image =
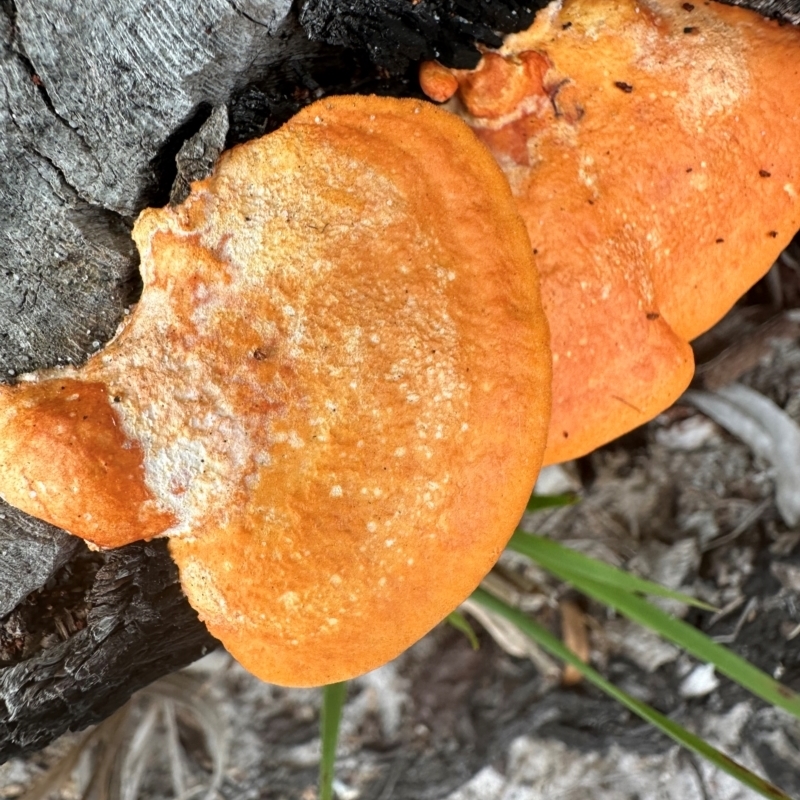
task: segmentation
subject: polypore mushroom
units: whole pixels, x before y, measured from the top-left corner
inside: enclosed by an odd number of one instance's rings
[[[145,210],[134,228],[144,286],[141,301],[114,339],[83,366],[24,375],[15,386],[0,387],[0,492],[10,503],[105,548],[160,535],[168,536],[186,594],[210,629],[247,668],[265,680],[287,685],[316,685],[342,680],[381,664],[414,642],[465,598],[496,560],[524,508],[544,451],[550,398],[550,353],[527,234],[501,171],[467,126],[451,115],[418,101],[342,97],[317,102],[276,132],[223,154],[210,178],[197,183],[181,207]]]
[[[713,325],[770,266],[800,225],[800,30],[767,20],[756,13],[715,3],[674,0],[565,0],[540,11],[531,29],[507,37],[502,50],[486,53],[475,71],[447,70],[435,62],[421,66],[422,88],[440,102],[458,91],[448,108],[462,116],[491,150],[506,173],[528,229],[541,277],[543,302],[551,327],[554,366],[553,407],[545,464],[580,456],[656,415],[678,397],[692,378],[693,360],[689,341]]]

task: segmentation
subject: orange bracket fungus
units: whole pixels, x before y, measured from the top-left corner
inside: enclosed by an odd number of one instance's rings
[[[711,2],[686,3],[679,0],[564,0],[541,10],[529,30],[506,37],[502,50],[486,52],[475,71],[448,70],[433,61],[422,65],[419,80],[426,93],[463,117],[490,149],[506,174],[529,232],[542,285],[542,299],[551,328],[553,357],[553,410],[545,464],[580,456],[651,418],[675,400],[688,385],[694,369],[689,341],[713,325],[770,266],[800,225],[800,29],[767,20],[756,13]]]
[[[247,668],[267,681],[296,686],[337,682],[380,665],[416,641],[468,595],[499,556],[525,506],[544,452],[550,401],[550,351],[528,237],[502,172],[466,125],[454,116],[419,101],[341,97],[310,105],[277,132],[227,152],[181,206],[143,212],[135,227],[144,287],[140,302],[112,341],[82,366],[22,376],[16,386],[0,386],[0,493],[7,501],[101,547],[116,547],[141,538],[168,535],[185,592],[210,629]]]

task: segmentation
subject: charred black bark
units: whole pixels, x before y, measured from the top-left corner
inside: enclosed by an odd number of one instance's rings
[[[449,67],[474,68],[479,60],[478,44],[497,47],[501,44],[503,34],[519,31],[530,25],[536,12],[548,5],[549,0],[384,0],[353,0],[349,2],[334,0],[304,0],[300,5],[300,20],[310,38],[368,53],[375,63],[390,70],[401,71],[424,59],[436,59]],[[721,0],[728,3],[752,9],[773,18],[800,25],[800,0]]]
[[[530,25],[537,10],[547,5],[547,0],[424,0],[414,3],[409,0],[359,0],[343,3],[332,0],[305,0],[301,5],[300,20],[311,38],[369,53],[375,63],[394,71],[400,71],[423,59],[436,59],[451,67],[474,68],[480,58],[477,43],[499,48],[503,34],[518,31]]]
[[[43,629],[35,645],[37,653],[0,670],[0,760],[44,746],[68,730],[79,730],[110,715],[137,690],[196,659],[218,646],[185,600],[180,587],[177,568],[170,559],[165,542],[139,543],[102,555],[101,564],[85,597],[67,591],[93,572],[89,564],[54,579],[53,586],[29,598]],[[69,637],[57,642],[60,633]]]

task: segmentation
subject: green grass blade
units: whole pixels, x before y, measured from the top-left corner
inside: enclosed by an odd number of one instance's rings
[[[514,535],[508,545],[509,549],[524,554],[555,574],[553,567],[569,571],[574,578],[564,579],[574,584],[574,579],[586,578],[624,591],[668,598],[712,612],[719,610],[694,598],[639,577],[613,566],[575,551],[545,537],[518,531]]]
[[[480,646],[479,641],[472,627],[467,619],[459,611],[454,611],[447,616],[446,620],[450,625],[464,634],[469,641],[474,651],[478,650]]]
[[[578,495],[570,493],[555,495],[531,495],[526,508],[527,511],[535,511],[571,505],[577,503],[580,499]]]
[[[679,744],[697,753],[742,783],[770,800],[791,800],[791,798],[777,787],[748,770],[675,722],[616,687],[571,652],[560,640],[523,613],[509,606],[484,590],[478,588],[472,595],[472,599],[509,620],[551,654],[576,668],[589,681],[633,712],[660,730]]]
[[[557,564],[541,564],[555,576],[571,584],[581,592],[616,610],[628,618],[650,629],[684,649],[701,661],[713,664],[718,671],[769,703],[785,710],[800,719],[800,696],[727,648],[713,641],[705,634],[687,623],[668,614],[644,599],[630,593],[576,574]]]
[[[333,786],[335,761],[341,716],[347,690],[347,682],[342,682],[323,686],[323,703],[321,717],[321,730],[322,752],[320,765],[319,790],[319,800],[333,800]]]

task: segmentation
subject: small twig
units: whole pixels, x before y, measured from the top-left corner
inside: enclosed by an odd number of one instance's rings
[[[687,760],[690,767],[696,776],[698,781],[699,788],[702,794],[703,800],[711,800],[708,791],[697,756],[692,753],[687,753]]]
[[[545,679],[555,681],[559,680],[561,675],[561,667],[552,659],[537,645],[522,633],[511,623],[481,606],[469,598],[459,607],[464,611],[474,617],[486,630],[504,651],[515,657],[529,659]]]
[[[703,553],[711,550],[716,549],[733,541],[750,528],[764,513],[769,508],[772,503],[772,499],[770,498],[763,501],[748,512],[738,525],[728,533],[713,539],[706,543],[702,548]]]
[[[735,381],[743,374],[757,365],[761,359],[773,351],[776,341],[783,339],[794,339],[798,334],[798,317],[790,311],[784,311],[776,314],[745,335],[741,335],[713,358],[697,365],[696,376],[707,390],[714,391]]]
[[[785,637],[787,641],[790,641],[797,637],[800,633],[800,623],[797,624]]]
[[[162,712],[165,725],[171,777],[173,785],[173,790],[177,798],[182,798],[186,793],[185,767],[184,767],[174,703],[170,701],[163,701]]]
[[[561,615],[562,639],[566,646],[585,663],[589,663],[590,647],[587,630],[585,615],[577,604],[569,600],[562,600],[559,605]],[[570,665],[565,665],[562,675],[562,684],[566,686],[574,685],[580,682],[583,676],[578,670]]]
[[[377,800],[391,800],[395,786],[401,775],[404,767],[406,766],[407,760],[402,757],[397,757],[393,762],[389,774],[380,794]]]
[[[744,603],[746,599],[744,595],[739,595],[711,617],[708,623],[708,628],[712,627],[723,618],[737,609]]]
[[[711,637],[714,642],[721,644],[731,644],[735,641],[744,625],[748,620],[749,615],[755,610],[758,604],[758,599],[752,596],[747,603],[738,620],[734,629],[730,634]]]

